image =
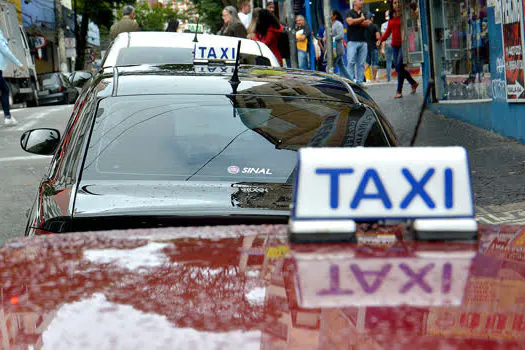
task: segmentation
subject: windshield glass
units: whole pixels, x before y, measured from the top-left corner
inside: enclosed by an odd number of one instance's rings
[[[187,181],[253,181],[271,183],[291,183],[297,159],[296,149],[307,146],[315,147],[324,146],[340,147],[365,146],[388,146],[383,130],[370,110],[343,103],[304,98],[287,98],[248,96],[227,97],[222,95],[198,96],[147,96],[113,97],[101,101],[84,169],[83,179],[157,179]]]
[[[59,77],[57,73],[52,73],[48,74],[45,74],[38,76],[40,86],[44,88],[51,87],[60,86],[60,82]]]

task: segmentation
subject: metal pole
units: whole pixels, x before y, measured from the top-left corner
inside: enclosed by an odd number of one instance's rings
[[[286,12],[286,24],[288,31],[290,50],[290,59],[292,68],[298,68],[298,64],[297,51],[295,33],[295,20],[293,8],[292,0],[285,0]]]
[[[315,47],[312,38],[315,38],[314,33],[310,33],[312,34],[306,39],[310,42],[308,53],[310,58],[310,68],[311,70],[315,70]],[[306,21],[311,30],[313,29],[312,22],[312,18],[310,2],[312,0],[304,0],[305,4],[305,7]]]
[[[333,73],[333,51],[331,23],[331,0],[323,0],[323,8],[325,27],[325,32],[324,36],[326,40],[325,43],[325,48],[327,60],[327,69],[326,67],[328,73]]]

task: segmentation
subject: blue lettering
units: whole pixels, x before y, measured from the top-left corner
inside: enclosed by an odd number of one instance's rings
[[[215,51],[213,47],[210,47],[209,51],[208,52],[208,57],[207,57],[208,59],[212,57],[215,59],[217,59],[217,56]]]
[[[228,48],[221,48],[221,59],[228,59]]]
[[[215,72],[217,68],[218,67],[208,67],[208,72]]]
[[[236,59],[235,50],[235,48],[232,48],[232,59]]]
[[[201,50],[201,58],[204,58],[204,52],[206,49],[206,47],[200,47],[197,49]]]
[[[453,208],[453,199],[454,201],[453,192],[453,170],[450,168],[445,169],[445,170],[445,206],[448,210],[449,209]]]
[[[425,190],[424,187],[433,175],[435,173],[435,169],[433,168],[428,169],[421,180],[417,181],[412,174],[407,168],[403,168],[402,171],[403,174],[408,181],[412,187],[411,191],[407,195],[401,203],[401,208],[406,209],[418,194],[423,200],[429,208],[433,209],[435,208],[435,204],[432,199]]]
[[[368,169],[364,174],[362,179],[359,185],[355,195],[351,203],[351,209],[357,209],[362,199],[378,199],[382,201],[385,208],[390,209],[392,208],[392,204],[387,193],[385,188],[376,170],[372,169]],[[370,180],[372,180],[378,192],[369,194],[365,193],[368,184]]]
[[[339,176],[345,174],[351,174],[355,171],[351,168],[316,168],[316,174],[321,175],[330,175],[330,207],[333,209],[337,209],[339,206]]]

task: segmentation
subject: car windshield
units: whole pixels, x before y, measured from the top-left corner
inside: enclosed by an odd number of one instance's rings
[[[271,183],[291,183],[297,159],[296,151],[302,146],[318,147],[389,146],[381,126],[371,111],[349,104],[315,99],[248,96],[227,97],[223,95],[189,96],[171,96],[143,96],[113,97],[104,99],[100,103],[83,173],[83,179],[120,180],[127,179],[144,180],[211,181],[245,181]]]

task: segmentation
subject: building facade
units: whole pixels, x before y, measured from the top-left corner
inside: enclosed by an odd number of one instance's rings
[[[509,138],[525,143],[525,89],[523,57],[525,48],[524,15],[524,0],[418,0],[424,60],[422,66],[424,85],[431,79],[436,83],[433,91],[431,108],[437,112],[495,132]]]

